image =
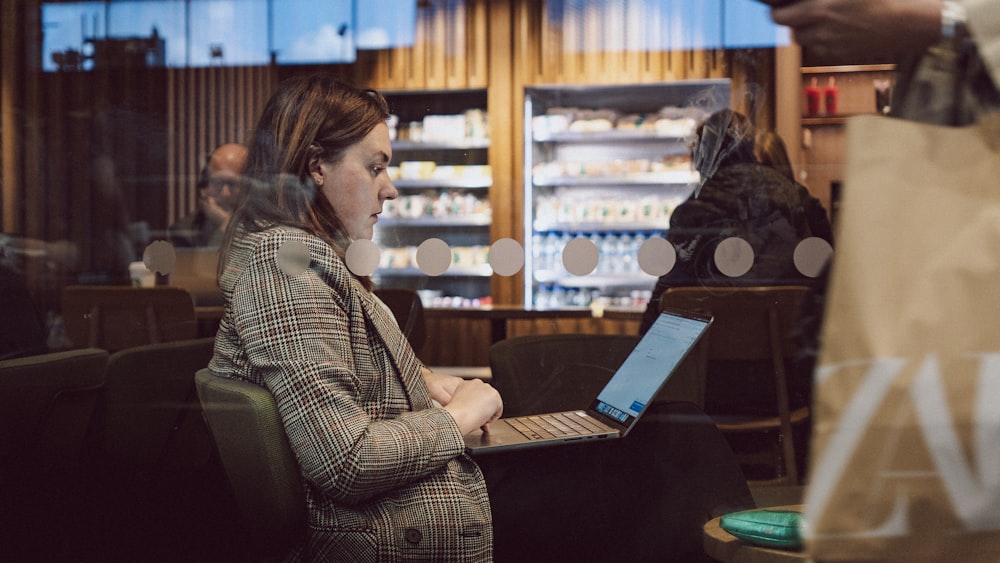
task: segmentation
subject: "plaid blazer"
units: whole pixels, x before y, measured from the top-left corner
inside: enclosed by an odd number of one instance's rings
[[[292,228],[276,227],[263,232],[245,234],[232,245],[220,282],[226,303],[210,367],[216,375],[241,379],[266,386],[274,395],[289,441],[298,461],[306,491],[309,526],[308,538],[290,554],[287,560],[336,561],[490,561],[492,557],[492,521],[483,473],[464,451],[464,440],[453,418],[440,407],[433,407],[415,355],[387,309],[349,273],[342,259],[323,240]],[[308,267],[301,251],[299,263],[286,253],[295,249],[308,249]]]

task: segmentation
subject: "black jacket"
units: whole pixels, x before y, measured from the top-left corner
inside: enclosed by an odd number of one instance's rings
[[[794,250],[800,241],[808,237],[820,237],[833,244],[832,229],[823,206],[801,186],[770,167],[754,163],[740,163],[721,168],[693,195],[673,211],[666,237],[673,245],[677,254],[677,262],[671,271],[660,277],[655,286],[639,330],[644,334],[659,313],[659,298],[668,287],[683,286],[712,286],[810,284],[812,280],[798,272],[793,261]],[[740,237],[752,246],[755,258],[753,265],[745,275],[735,278],[725,275],[715,266],[714,253],[719,242],[731,237]]]

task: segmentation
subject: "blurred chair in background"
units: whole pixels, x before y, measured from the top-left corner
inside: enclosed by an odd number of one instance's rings
[[[213,455],[213,446],[203,417],[194,382],[195,373],[208,365],[213,352],[214,337],[129,347],[110,355],[105,383],[91,429],[90,438],[93,454],[95,504],[102,506],[110,545],[126,560],[146,558],[141,553],[156,553],[159,560],[219,560],[217,552],[233,538],[223,539],[221,525],[233,519],[235,511],[220,465]]]
[[[493,378],[492,382],[504,399],[504,416],[509,417],[587,408],[639,341],[640,337],[635,335],[599,334],[548,334],[519,336],[497,342],[490,348],[490,364]],[[657,396],[656,402],[675,401],[689,402],[701,408],[701,388],[691,361],[686,361],[670,379]]]
[[[705,410],[727,437],[746,469],[760,457],[747,452],[748,436],[771,435],[765,453],[766,463],[774,469],[772,484],[798,485],[800,472],[792,427],[806,422],[809,416],[810,374],[801,374],[795,379],[789,377],[799,356],[799,346],[793,334],[808,289],[801,286],[758,286],[754,287],[671,287],[661,296],[660,307],[701,312],[712,316],[714,321],[695,354],[699,372],[705,377]]]
[[[81,286],[65,287],[62,294],[62,312],[67,334],[76,347],[97,347],[113,352],[130,347],[165,342],[194,339],[197,335],[197,324],[193,300],[189,293],[181,288],[165,287],[138,288],[127,286]]]
[[[86,434],[105,376],[108,360],[108,352],[100,349],[78,349],[0,361],[0,551],[6,561],[87,560],[87,555],[81,542],[90,535],[93,519],[82,515],[90,509],[90,475],[87,471],[85,446]],[[60,529],[58,541],[53,540],[52,529]]]
[[[2,475],[7,476],[22,469],[36,474],[70,468],[81,453],[87,428],[104,381],[109,357],[107,351],[99,349],[79,349],[0,361],[0,466],[4,467]]]
[[[207,366],[213,354],[214,338],[205,338],[146,345],[120,350],[110,356],[97,423],[101,449],[109,464],[138,477],[158,478],[192,473],[205,465],[211,455],[212,445],[202,415],[194,384],[194,374]]]

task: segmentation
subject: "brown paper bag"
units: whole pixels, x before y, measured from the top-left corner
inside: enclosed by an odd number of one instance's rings
[[[1000,129],[991,118],[969,127],[943,127],[868,115],[851,119],[847,127],[846,173],[838,222],[837,253],[833,263],[815,388],[813,441],[805,510],[808,552],[818,561],[1000,561]]]

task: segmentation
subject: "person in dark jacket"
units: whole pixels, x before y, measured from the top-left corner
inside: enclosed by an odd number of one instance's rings
[[[802,284],[809,284],[812,279],[797,270],[793,257],[796,246],[807,237],[820,237],[833,245],[832,229],[825,208],[806,189],[774,168],[758,163],[754,154],[755,130],[745,115],[726,109],[712,114],[700,126],[692,160],[702,179],[693,194],[672,213],[666,239],[675,247],[676,265],[657,281],[640,326],[640,333],[646,333],[658,314],[660,297],[668,287]],[[752,260],[745,271],[716,260],[716,251],[720,243],[734,237],[744,240],[752,249]]]
[[[818,237],[833,245],[832,229],[824,207],[805,188],[774,167],[759,163],[755,157],[755,129],[745,115],[726,109],[712,114],[699,126],[692,161],[702,177],[692,196],[674,210],[666,237],[676,251],[676,266],[658,279],[640,325],[640,332],[644,334],[658,315],[661,295],[671,286],[701,286],[814,285],[818,279],[800,272],[793,258],[796,248],[803,239]],[[773,373],[770,364],[723,361],[712,361],[707,367],[704,410],[708,414],[768,414],[774,411]],[[812,391],[810,363],[803,357],[796,365],[789,366],[789,398],[793,408],[810,404]]]

